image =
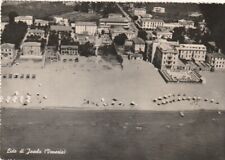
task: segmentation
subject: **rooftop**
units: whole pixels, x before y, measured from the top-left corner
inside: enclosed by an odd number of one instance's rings
[[[225,55],[221,53],[216,53],[218,52],[214,53],[208,53],[207,56],[214,58],[224,58],[225,60]]]
[[[44,33],[44,30],[36,29],[29,29],[28,32],[37,33]]]
[[[15,19],[26,19],[33,20],[33,16],[19,16],[15,17]]]
[[[163,20],[159,19],[154,19],[146,17],[141,19],[142,21],[155,22],[165,22]]]
[[[206,46],[202,44],[180,44],[178,48],[181,49],[194,49],[192,50],[201,49],[206,50]]]
[[[14,49],[15,45],[10,43],[3,43],[2,45],[1,43],[1,48],[5,48],[10,49],[8,48],[13,49]]]
[[[37,42],[25,42],[21,45],[24,47],[28,47],[32,46],[39,47],[41,46],[41,43]]]
[[[71,31],[72,31],[72,27],[71,26],[67,26],[55,25],[51,25],[50,30],[61,31],[68,31],[66,32]]]
[[[75,22],[75,25],[78,26],[97,26],[96,22],[86,22],[82,21],[79,21]]]

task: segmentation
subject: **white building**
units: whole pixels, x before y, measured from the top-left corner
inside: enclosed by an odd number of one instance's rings
[[[164,25],[164,21],[160,19],[156,19],[146,18],[142,18],[140,21],[140,25],[142,29],[147,29],[154,30],[158,28],[159,27],[163,27]]]
[[[19,23],[17,22],[21,21],[19,22],[24,22],[25,23],[29,26],[33,24],[33,16],[19,16],[15,17],[15,22]]]
[[[212,66],[214,70],[224,70],[225,68],[225,55],[224,55],[220,53],[209,53],[211,54],[207,54],[206,59],[207,62]]]
[[[53,18],[55,23],[60,25],[69,26],[69,20],[66,18],[61,17],[57,16],[56,16],[54,17]]]
[[[178,23],[164,23],[164,26],[162,27],[172,30],[177,27],[182,27],[182,25]]]
[[[39,37],[44,38],[45,32],[44,30],[36,29],[28,29],[27,36],[41,36]]]
[[[97,31],[97,24],[94,22],[76,22],[75,25],[75,33],[78,34],[83,34],[94,35]]]
[[[10,60],[14,59],[16,51],[15,53],[15,45],[13,44],[8,43],[4,43],[2,44],[1,45],[1,60],[5,60],[6,59]]]
[[[172,39],[172,37],[173,33],[169,31],[160,31],[156,32],[156,37],[162,39]]]
[[[142,16],[146,15],[146,9],[144,8],[135,8],[133,13],[134,13],[135,16]]]
[[[102,28],[109,28],[113,26],[122,26],[126,28],[129,28],[130,24],[130,20],[126,19],[128,18],[122,17],[112,17],[110,18],[101,18],[99,21],[99,27]]]
[[[161,7],[154,7],[152,11],[156,13],[165,13],[165,8]]]
[[[179,58],[181,59],[188,60],[192,60],[192,59],[196,61],[205,61],[206,55],[206,46],[201,44],[180,44],[177,48],[179,52]]]
[[[36,27],[37,26],[48,26],[49,25],[49,21],[44,20],[40,19],[35,19],[34,23]]]
[[[110,33],[113,40],[117,35],[124,33],[125,35],[126,33],[126,35],[129,40],[132,39],[137,36],[137,34],[135,30],[131,28],[127,29],[125,29],[122,27],[115,27],[110,29]]]
[[[21,58],[28,59],[42,59],[41,44],[42,43],[36,42],[24,42],[22,45],[22,54],[20,56]]]
[[[184,27],[187,28],[195,28],[194,23],[194,21],[190,20],[180,19],[182,20],[178,20],[178,23]]]

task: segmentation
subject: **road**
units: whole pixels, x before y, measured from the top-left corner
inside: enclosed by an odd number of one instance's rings
[[[120,4],[116,3],[117,6],[125,17],[129,20],[131,21],[131,25],[132,25],[136,32],[138,32],[139,29],[137,28],[135,23],[132,18],[131,16],[130,18],[130,15],[126,13]]]

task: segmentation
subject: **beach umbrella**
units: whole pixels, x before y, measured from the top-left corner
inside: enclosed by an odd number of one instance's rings
[[[158,100],[162,100],[162,97],[158,97]]]
[[[160,103],[157,103],[157,105],[160,105]]]
[[[204,101],[208,101],[207,97],[206,99],[205,97]]]
[[[112,102],[111,105],[115,105],[115,102]]]
[[[213,103],[214,101],[214,99],[211,99],[210,102]]]
[[[221,111],[216,112],[220,115],[221,115]]]
[[[43,96],[43,99],[47,99],[47,96]]]
[[[158,99],[154,99],[153,102],[156,102],[157,100]]]
[[[131,101],[130,105],[138,105],[133,101]]]
[[[117,101],[117,99],[115,98],[111,99],[114,101]]]
[[[13,96],[12,98],[12,102],[15,103],[17,102],[18,97],[17,96]]]
[[[179,97],[178,100],[179,101],[183,100]]]
[[[198,100],[201,100],[201,97],[197,97]]]
[[[106,100],[103,98],[101,98],[101,102],[104,102]]]
[[[219,104],[219,102],[216,102],[216,104]]]
[[[186,94],[183,94],[183,96],[186,96]]]
[[[167,97],[167,95],[164,95],[163,98],[166,99]]]

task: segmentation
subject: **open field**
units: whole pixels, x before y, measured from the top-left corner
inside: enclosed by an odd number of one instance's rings
[[[17,13],[22,16],[27,15],[35,16],[33,17],[37,18],[47,18],[50,16],[57,14],[66,13],[64,12],[69,12],[73,11],[73,7],[71,6],[67,6],[63,4],[61,3],[63,2],[25,2],[17,5],[4,5],[4,2],[2,5],[1,11],[2,21],[3,21],[7,20],[8,16],[8,12],[9,13],[12,11],[18,12]]]
[[[225,156],[225,134],[225,111],[219,116],[216,111],[198,111],[184,112],[186,116],[182,118],[175,112],[128,111],[101,111],[55,110],[45,110],[7,109],[2,111],[2,157],[22,159],[40,159],[44,160],[46,159],[89,160],[89,159],[98,160],[165,160],[224,160]],[[54,150],[61,149],[65,149],[67,154],[63,155],[29,154],[30,155],[18,154],[5,154],[6,150],[10,147],[18,150],[22,148],[26,149],[30,148],[33,150],[38,149],[43,150],[47,148]]]
[[[100,20],[101,16],[101,15],[98,14],[94,12],[95,13],[87,13],[74,11],[72,12],[65,13],[56,15],[53,16],[58,16],[66,18],[70,20],[71,21],[86,21],[97,22],[99,18]]]
[[[2,73],[32,73],[36,74],[36,79],[26,80],[28,79],[2,79],[2,93],[4,97],[12,96],[15,91],[24,96],[29,92],[31,95],[31,102],[26,107],[17,102],[15,103],[8,103],[4,102],[1,104],[5,107],[33,108],[52,107],[64,107],[92,109],[129,109],[152,110],[193,110],[198,109],[225,110],[225,87],[224,89],[225,76],[225,72],[208,72],[202,73],[206,80],[206,84],[166,84],[156,69],[149,63],[141,61],[132,61],[124,60],[123,69],[119,66],[115,66],[103,60],[99,57],[89,57],[91,58],[80,57],[80,61],[77,63],[68,64],[64,63],[58,63],[47,65],[43,70],[40,63],[24,62],[10,68],[2,68]],[[191,101],[181,101],[158,106],[152,100],[160,96],[168,95],[169,94],[186,94],[187,96],[213,99],[220,104],[201,101],[197,102]],[[117,102],[111,105],[113,97],[117,99]],[[131,106],[130,104],[133,100],[138,106]],[[104,103],[108,103],[108,106],[104,106],[103,102],[100,101],[104,97]],[[125,105],[119,106],[118,104],[120,100]],[[89,100],[89,104],[85,103],[84,99]],[[47,96],[47,99],[43,99],[43,96]]]

